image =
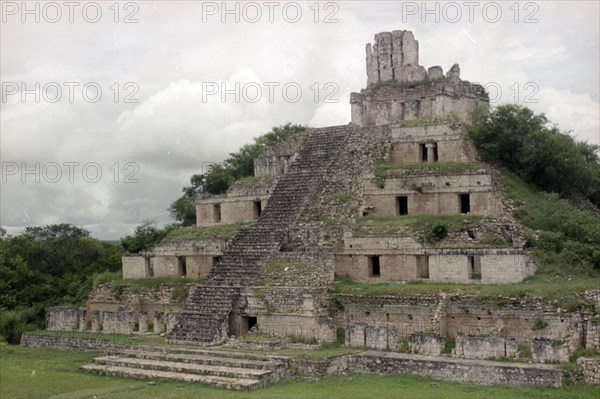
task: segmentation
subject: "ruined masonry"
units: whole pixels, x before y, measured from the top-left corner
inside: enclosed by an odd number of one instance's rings
[[[123,257],[124,278],[141,278],[166,276],[205,277],[206,282],[192,286],[184,303],[165,311],[165,327],[172,342],[210,344],[226,341],[229,336],[244,336],[252,327],[268,334],[334,341],[338,329],[351,325],[332,312],[328,289],[337,275],[364,282],[409,281],[491,284],[518,282],[535,271],[535,266],[521,247],[525,241],[519,224],[512,218],[498,182],[492,171],[477,160],[477,154],[466,136],[464,124],[473,110],[488,111],[488,97],[481,86],[460,80],[459,65],[453,65],[445,76],[439,65],[426,69],[418,64],[418,43],[409,30],[377,33],[374,44],[366,47],[367,88],[352,94],[352,122],[347,125],[315,129],[305,135],[301,134],[264,151],[255,161],[255,177],[234,183],[225,195],[206,195],[196,200],[197,229],[208,229],[241,223],[240,228],[226,240],[214,239],[164,242],[146,254]],[[373,225],[381,218],[390,223],[421,215],[458,216],[463,228],[434,243],[423,240],[424,231],[407,227],[392,233],[378,231]],[[148,308],[148,318],[161,309]],[[283,270],[271,267],[284,264]]]
[[[560,385],[560,374],[550,366],[499,366],[485,359],[518,358],[527,347],[534,363],[566,361],[578,348],[600,349],[600,324],[586,311],[568,312],[548,303],[520,303],[514,298],[493,298],[494,303],[472,302],[468,296],[449,296],[442,292],[410,296],[331,294],[335,277],[370,284],[415,281],[424,283],[507,284],[520,282],[537,269],[525,250],[526,230],[512,217],[512,204],[503,194],[499,172],[480,161],[464,127],[473,112],[488,112],[488,95],[480,85],[461,80],[459,65],[453,64],[445,75],[441,66],[419,66],[419,46],[411,31],[397,31],[375,34],[375,42],[366,46],[367,87],[351,96],[351,122],[347,125],[313,129],[265,150],[254,162],[254,176],[234,183],[224,195],[205,195],[196,199],[197,231],[206,239],[166,240],[146,253],[123,256],[124,279],[175,276],[204,279],[186,286],[116,290],[110,283],[96,286],[84,308],[48,308],[47,329],[132,334],[165,333],[171,344],[215,345],[260,332],[270,337],[331,342],[343,336],[347,346],[386,351],[404,351],[410,354],[367,352],[333,362],[327,370],[404,371],[462,381],[486,382],[486,376],[476,370],[498,370],[499,384]],[[152,378],[170,377],[244,390],[279,378],[282,359],[271,359],[266,367],[258,367],[256,358],[230,360],[233,355],[190,348],[136,356],[124,350],[98,359],[86,368],[94,372]],[[600,308],[600,292],[587,292],[585,300]],[[586,363],[589,381],[596,381],[596,363]],[[172,370],[185,375],[173,376],[159,362],[171,362]],[[451,353],[445,352],[449,339],[456,345]],[[429,355],[439,360],[422,360],[418,355]],[[437,358],[444,352],[457,359]],[[234,231],[231,235],[208,233]]]

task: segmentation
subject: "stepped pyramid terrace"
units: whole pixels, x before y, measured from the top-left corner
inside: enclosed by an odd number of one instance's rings
[[[366,88],[350,95],[351,121],[345,125],[311,129],[265,150],[254,162],[254,176],[233,183],[224,195],[203,195],[196,199],[196,226],[190,237],[168,238],[147,252],[127,255],[122,258],[123,278],[130,281],[171,276],[191,281],[182,287],[136,288],[126,287],[118,294],[110,284],[97,285],[83,308],[48,308],[47,329],[129,334],[164,333],[169,343],[181,345],[179,349],[134,351],[124,347],[97,359],[86,370],[105,374],[193,381],[235,389],[256,388],[285,377],[290,360],[284,356],[261,357],[240,352],[224,352],[204,347],[243,341],[245,337],[260,334],[273,340],[291,340],[323,345],[341,340],[346,347],[374,350],[336,360],[337,371],[378,372],[382,368],[456,380],[482,383],[561,386],[560,374],[553,366],[482,362],[486,358],[518,358],[523,344],[532,350],[534,363],[562,361],[579,348],[600,348],[600,327],[580,312],[566,313],[541,304],[519,305],[511,298],[501,307],[438,291],[412,295],[365,295],[334,291],[335,282],[351,281],[357,284],[423,284],[505,285],[519,283],[536,272],[536,266],[526,251],[526,230],[512,215],[513,205],[504,193],[499,171],[482,162],[465,129],[473,112],[488,112],[490,99],[481,85],[462,80],[458,63],[444,73],[442,66],[419,66],[419,45],[412,32],[404,30],[376,34],[373,43],[366,46]],[[443,352],[456,358],[425,364],[420,355],[438,356]],[[588,299],[600,305],[600,293],[591,292]],[[533,322],[539,318],[545,320],[543,330]],[[451,352],[445,346],[450,339],[455,345]]]

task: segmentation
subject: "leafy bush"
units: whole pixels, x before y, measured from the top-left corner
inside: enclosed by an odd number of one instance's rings
[[[447,237],[448,232],[448,228],[445,224],[437,223],[432,226],[432,227],[427,237],[428,241],[432,243],[438,242]]]
[[[149,249],[164,239],[175,227],[173,224],[162,229],[156,227],[154,223],[150,221],[144,221],[142,224],[136,227],[134,234],[121,239],[121,244],[127,253],[137,253]]]
[[[448,339],[445,341],[445,345],[443,351],[442,349],[442,354],[451,354],[453,349],[455,349],[456,345],[456,341],[453,339]]]
[[[538,317],[534,320],[533,329],[536,330],[541,330],[547,327],[548,325],[548,323],[544,320],[543,319]]]
[[[26,331],[38,330],[43,328],[44,324],[43,308],[39,307],[31,307],[12,310],[0,309],[0,335],[4,341],[10,344],[19,344],[22,333]]]
[[[561,251],[563,243],[565,239],[565,235],[561,232],[541,231],[538,240],[535,245],[539,248],[549,252],[559,253]]]

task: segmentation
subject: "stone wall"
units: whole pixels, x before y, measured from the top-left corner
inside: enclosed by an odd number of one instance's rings
[[[441,249],[427,250],[429,267],[429,280],[433,282],[447,282],[469,284],[477,283],[486,284],[505,284],[521,282],[525,277],[535,274],[536,267],[530,258],[521,249],[503,248],[492,249],[488,248],[478,248],[474,249]]]
[[[533,338],[531,342],[532,358],[534,362],[543,363],[549,363],[568,362],[570,354],[567,346],[563,342],[546,338]]]
[[[375,44],[366,44],[367,85],[375,84],[384,81],[395,80],[407,82],[422,81],[427,77],[427,73],[424,68],[418,65],[419,59],[419,51],[418,43],[414,38],[412,32],[403,30],[389,32],[382,32],[375,35]]]
[[[503,209],[498,190],[493,185],[491,176],[486,170],[468,171],[460,173],[450,173],[437,175],[426,171],[410,171],[398,170],[393,173],[402,173],[402,176],[384,178],[383,188],[376,185],[372,177],[368,177],[364,179],[365,193],[374,209],[368,213],[372,215],[389,216],[399,216],[397,197],[402,196],[407,197],[407,214],[430,214],[451,215],[461,214],[461,195],[469,194],[470,215],[497,216],[502,215]]]
[[[163,285],[154,288],[125,286],[122,291],[116,289],[113,284],[108,283],[99,285],[93,289],[89,296],[85,311],[85,328],[81,328],[83,320],[80,320],[80,331],[102,332],[105,327],[105,313],[109,313],[109,332],[115,332],[115,328],[125,334],[131,334],[130,329],[138,325],[138,333],[148,332],[163,333],[168,329],[167,321],[170,314],[181,310],[190,284],[180,287],[175,287]],[[122,318],[115,316],[115,313],[131,313],[131,319],[127,316]],[[86,328],[88,323],[91,329]]]
[[[266,194],[248,197],[233,197],[219,196],[201,200],[196,205],[196,218],[198,227],[247,222],[251,222],[257,220],[259,216],[259,208],[258,204],[260,204],[260,209],[264,209],[268,201],[269,195]]]
[[[45,309],[45,313],[46,329],[53,331],[75,331],[79,330],[79,308],[75,307],[51,307]]]
[[[121,348],[129,348],[131,345],[120,343],[114,339],[106,339],[106,337],[91,338],[65,335],[48,335],[28,332],[24,332],[21,337],[20,345],[25,347],[45,349],[54,349],[64,351],[79,351],[83,352],[100,351]]]
[[[479,360],[457,359],[385,352],[363,352],[353,355],[349,363],[349,372],[386,374],[405,373],[420,375],[445,380],[467,383],[473,383],[485,385],[534,386],[547,386],[560,387],[562,383],[562,371],[548,365],[534,365],[514,363],[504,363]]]
[[[445,338],[435,333],[419,332],[411,334],[408,338],[408,348],[410,353],[429,355],[440,355],[445,347]]]
[[[266,286],[262,287],[250,287],[242,289],[240,297],[234,306],[230,319],[230,333],[242,334],[246,332],[243,327],[240,331],[237,325],[239,320],[245,317],[256,317],[256,327],[263,333],[276,336],[295,336],[307,339],[315,338],[323,342],[333,342],[336,338],[336,330],[332,320],[329,315],[329,296],[326,288],[298,287],[285,287]]]
[[[393,327],[398,331],[398,340],[407,340],[411,334],[426,331],[454,340],[459,334],[491,338],[514,339],[518,344],[530,345],[534,337],[543,337],[549,340],[563,342],[569,355],[586,343],[590,323],[586,321],[587,316],[578,312],[568,313],[555,307],[549,303],[533,301],[521,301],[516,298],[500,297],[474,300],[468,296],[450,296],[441,293],[406,296],[357,296],[339,293],[336,297],[336,306],[333,310],[335,324],[338,329],[346,329],[357,324],[372,327]],[[507,343],[507,354],[513,353],[514,345]]]
[[[149,277],[150,273],[150,267],[148,258],[143,256],[124,255],[121,259],[122,263],[122,271],[124,279],[132,279],[145,278]]]
[[[264,150],[261,155],[254,159],[254,176],[277,176],[285,174],[289,169],[296,158],[299,151],[306,138],[302,133],[284,141],[273,147],[269,147]]]
[[[334,278],[334,263],[333,254],[328,251],[305,251],[278,253],[271,262],[267,263],[267,271],[264,277],[265,285],[274,286],[315,287],[332,285]],[[286,267],[269,268],[269,265],[286,265],[290,265]]]
[[[393,327],[384,326],[374,327],[369,326],[364,323],[356,323],[347,326],[345,330],[345,342],[347,346],[383,350],[396,350],[398,346],[398,331]]]
[[[174,276],[179,276],[195,278],[207,276],[214,265],[216,257],[221,256],[225,241],[217,239],[208,239],[204,240],[178,240],[164,241],[147,252],[137,255],[123,255],[122,262],[123,279],[129,279]]]
[[[415,84],[402,85],[395,82],[385,83],[363,90],[359,93],[351,93],[350,99],[352,124],[359,126],[381,125],[397,123],[406,120],[430,120],[456,118],[463,122],[469,122],[471,112],[478,108],[486,111],[489,107],[489,98],[482,85],[459,81],[425,81]]]
[[[60,308],[46,308],[46,329],[50,331],[73,331],[86,332],[90,331],[95,333],[110,334],[123,334],[127,335],[153,333],[163,333],[168,330],[168,326],[164,324],[170,313],[158,312],[150,312],[142,311],[138,312],[124,311],[105,311],[93,310],[89,312],[84,308],[71,307],[71,308],[62,307]]]
[[[348,368],[348,363],[352,355],[341,355],[343,356],[330,357],[317,360],[311,359],[303,359],[291,358],[289,361],[289,366],[288,375],[293,378],[300,379],[312,382],[318,381],[331,375],[338,375],[347,372]]]
[[[411,237],[353,237],[345,235],[343,252],[335,255],[335,274],[342,276],[348,276],[355,281],[374,283],[392,281],[420,280],[424,281],[481,284],[503,284],[520,282],[526,277],[534,274],[536,267],[529,257],[519,248],[428,249]],[[375,256],[379,267],[378,273],[374,274],[373,264]]]
[[[371,283],[376,283],[388,281],[401,281],[416,280],[421,278],[420,268],[421,260],[421,256],[400,253],[396,254],[382,254],[374,251],[367,255],[339,254],[335,256],[335,266],[336,274],[340,276],[347,276],[355,281]],[[379,274],[374,274],[372,268],[372,258],[375,254],[379,259]]]
[[[435,148],[437,153],[437,162],[464,162],[475,161],[475,153],[470,147],[469,142],[466,138],[466,130],[463,124],[447,123],[434,124],[417,126],[405,127],[395,125],[391,127],[392,136],[389,153],[388,160],[394,163],[422,163],[433,160],[433,154],[427,154],[428,149],[426,145],[435,144]]]
[[[464,121],[468,120],[469,112],[478,107],[489,108],[489,98],[483,87],[477,84],[461,81],[459,65],[455,63],[444,77],[441,66],[434,66],[427,70],[418,64],[418,44],[411,31],[394,31],[375,34],[375,43],[366,45],[367,89],[357,93],[351,93],[351,109],[352,123],[360,126],[389,124],[400,120],[440,118],[453,115]]]
[[[519,354],[517,343],[514,339],[508,339],[497,337],[487,337],[458,334],[455,339],[455,347],[453,351],[453,356],[464,358],[477,359],[517,358]]]
[[[580,370],[582,381],[587,384],[591,384],[600,385],[600,358],[589,358],[581,357],[577,359],[577,364]]]
[[[110,312],[106,311],[103,312],[102,325],[102,332],[108,334],[112,333],[129,335],[133,334],[134,326],[134,320],[132,312]]]
[[[269,176],[264,177],[243,179],[232,184],[226,194],[222,195],[212,195],[196,199],[196,226],[199,227],[255,221],[266,206],[275,186],[277,179]]]

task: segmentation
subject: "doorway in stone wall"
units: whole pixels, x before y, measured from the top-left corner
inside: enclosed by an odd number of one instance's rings
[[[255,201],[253,204],[253,215],[255,220],[256,220],[261,216],[262,212],[262,205],[261,201]]]
[[[257,316],[245,315],[231,312],[229,319],[229,334],[234,336],[239,337],[247,335],[251,328],[257,325]]]

